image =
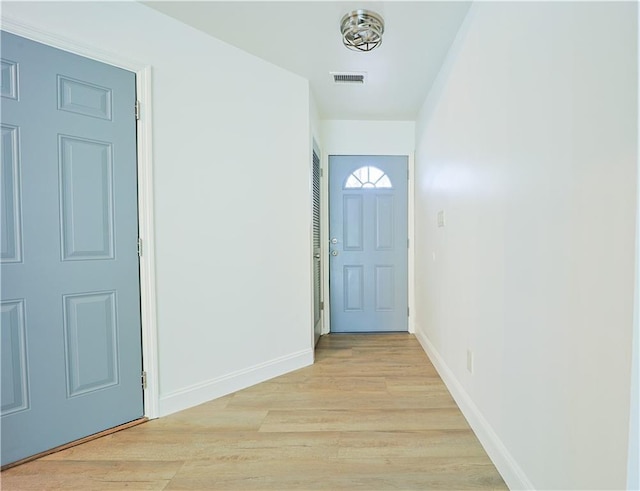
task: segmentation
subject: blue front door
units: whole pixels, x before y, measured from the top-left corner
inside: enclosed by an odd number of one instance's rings
[[[3,465],[141,417],[143,413],[141,377],[141,334],[138,255],[135,94],[135,74],[2,32],[1,126],[2,132],[1,314],[2,354],[1,445]]]
[[[329,192],[330,220],[330,286],[331,332],[341,332],[407,331],[408,300],[407,257],[408,238],[407,223],[407,156],[331,156],[329,160],[330,184]]]

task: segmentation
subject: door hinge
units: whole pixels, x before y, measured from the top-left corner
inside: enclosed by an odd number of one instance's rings
[[[407,307],[407,315],[409,318],[410,314],[410,309],[411,308]]]
[[[137,253],[140,258],[142,255],[142,240],[143,239],[139,238],[137,240]]]
[[[141,376],[141,382],[143,390],[146,389],[147,389],[147,373],[146,371],[142,371]]]
[[[407,170],[407,180],[411,179],[410,178],[410,172],[408,168]]]
[[[320,310],[324,310],[324,303],[322,300],[320,303]]]
[[[407,242],[407,248],[410,248],[410,240],[408,237]]]
[[[324,169],[320,168],[320,177],[323,177],[324,172],[323,174],[323,170]]]
[[[141,111],[140,102],[139,100],[136,100],[135,105],[135,118],[136,120],[140,120],[141,119],[140,115]]]

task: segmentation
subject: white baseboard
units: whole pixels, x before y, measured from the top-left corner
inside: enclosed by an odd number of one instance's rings
[[[512,490],[531,490],[535,489],[531,482],[475,404],[428,338],[421,329],[417,328],[414,333],[428,356],[485,450],[508,486]]]
[[[288,355],[220,377],[187,387],[160,397],[159,406],[159,416],[165,416],[201,404],[298,369],[311,365],[313,361],[314,354],[312,349],[308,349]]]

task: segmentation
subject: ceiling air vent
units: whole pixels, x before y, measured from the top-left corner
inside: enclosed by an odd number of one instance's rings
[[[331,72],[333,79],[334,83],[339,84],[365,84],[365,72]]]

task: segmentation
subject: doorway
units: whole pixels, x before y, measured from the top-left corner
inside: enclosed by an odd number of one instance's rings
[[[143,417],[142,358],[138,241],[136,120],[135,116],[136,82],[134,73],[79,56],[2,31],[2,192],[3,196],[2,247],[2,465],[136,419]]]
[[[331,313],[331,332],[357,332],[408,331],[408,225],[407,212],[408,190],[408,159],[404,156],[329,156],[329,251],[330,271],[329,278]]]

